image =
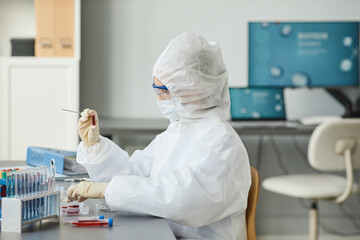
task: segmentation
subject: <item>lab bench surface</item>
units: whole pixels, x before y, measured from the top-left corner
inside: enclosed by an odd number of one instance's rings
[[[239,135],[310,135],[313,131],[315,127],[314,125],[303,125],[294,121],[229,121],[230,124]],[[125,134],[158,134],[165,130],[169,124],[168,119],[134,119],[118,118],[100,117],[99,121],[100,127],[100,131],[102,135]]]
[[[22,233],[12,233],[0,231],[0,239],[9,240],[29,240],[52,239],[56,239],[97,240],[101,239],[134,240],[141,240],[145,239],[150,240],[169,240],[176,239],[172,232],[170,227],[165,219],[149,216],[139,215],[135,215],[123,212],[116,212],[96,210],[95,203],[100,200],[89,199],[84,202],[90,207],[90,211],[89,215],[80,215],[83,216],[93,216],[104,215],[105,218],[113,218],[113,227],[98,226],[80,227],[72,226],[71,224],[62,222],[63,215],[60,218],[60,223],[53,222],[49,220],[35,223],[24,227]],[[0,167],[17,166],[24,165],[24,162],[16,161],[0,161]],[[61,187],[66,184],[62,181],[57,181],[56,184]]]

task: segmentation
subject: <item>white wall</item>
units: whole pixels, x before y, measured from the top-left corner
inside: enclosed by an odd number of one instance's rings
[[[230,85],[235,86],[247,86],[247,22],[253,20],[360,20],[360,1],[356,0],[270,0],[133,0],[83,0],[82,5],[82,52],[81,75],[81,107],[92,107],[98,110],[101,115],[119,117],[155,118],[161,117],[157,107],[154,92],[150,86],[151,82],[152,67],[157,58],[166,46],[170,39],[185,31],[193,31],[199,33],[209,40],[213,40],[219,42],[223,52],[225,62],[228,68]],[[339,107],[334,105],[334,112],[339,113]],[[322,99],[316,99],[321,103]]]

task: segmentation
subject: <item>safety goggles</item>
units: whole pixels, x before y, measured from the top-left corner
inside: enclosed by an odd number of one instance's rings
[[[171,98],[168,90],[166,86],[159,86],[155,85],[154,81],[152,85],[152,86],[154,89],[157,95],[165,99],[169,99]]]

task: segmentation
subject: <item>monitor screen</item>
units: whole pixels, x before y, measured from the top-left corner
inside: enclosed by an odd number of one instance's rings
[[[249,25],[249,86],[284,87],[328,87],[359,86],[359,22],[251,22]]]
[[[230,88],[231,112],[231,116],[232,120],[284,120],[286,116],[285,113],[283,90],[279,88]]]

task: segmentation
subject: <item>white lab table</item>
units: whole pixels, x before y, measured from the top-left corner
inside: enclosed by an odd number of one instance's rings
[[[158,134],[165,130],[169,124],[168,119],[140,119],[118,118],[100,117],[99,121],[101,134],[110,136],[114,135],[131,134]],[[316,126],[310,125],[303,125],[294,121],[231,121],[229,122],[239,135],[310,135]]]
[[[114,222],[112,227],[99,226],[79,227],[72,226],[68,223],[63,223],[60,217],[60,223],[52,222],[49,220],[42,221],[41,223],[38,222],[24,227],[22,233],[10,233],[0,231],[0,239],[9,240],[31,240],[50,239],[54,240],[58,239],[71,240],[101,240],[106,239],[129,240],[169,240],[176,239],[165,219],[149,216],[133,215],[122,212],[113,212],[96,210],[95,204],[97,200],[89,199],[84,202],[90,207],[90,212],[89,216],[102,215],[106,218],[112,217]],[[24,161],[0,161],[0,167],[15,166],[25,165]],[[56,181],[58,187],[66,184],[62,181]]]

